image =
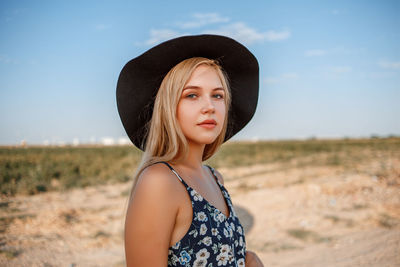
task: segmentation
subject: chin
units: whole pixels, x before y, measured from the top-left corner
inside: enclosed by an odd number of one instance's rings
[[[213,137],[206,138],[208,137],[201,138],[198,138],[190,139],[191,142],[199,144],[203,144],[207,145],[213,143],[217,138],[217,136]]]

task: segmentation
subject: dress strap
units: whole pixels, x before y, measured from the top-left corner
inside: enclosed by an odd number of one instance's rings
[[[219,183],[217,176],[216,177],[214,168],[208,165],[204,165],[207,166],[209,168],[212,173],[213,176],[217,183]]]
[[[160,161],[158,162],[163,163],[169,167],[169,168],[178,178],[187,188],[189,186],[186,183],[175,170],[170,164],[164,161]]]

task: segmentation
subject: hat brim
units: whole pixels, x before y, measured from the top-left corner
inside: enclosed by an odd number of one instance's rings
[[[228,37],[217,35],[200,35],[184,36],[166,41],[150,49],[141,55],[129,61],[123,68],[118,78],[116,94],[118,111],[123,125],[128,136],[135,146],[143,151],[147,135],[146,124],[151,120],[154,100],[163,79],[170,69],[183,60],[194,57],[202,57],[218,60],[228,77],[232,97],[231,108],[229,112],[228,127],[225,137],[224,143],[238,132],[250,121],[254,114],[257,106],[259,86],[259,66],[256,58],[247,48],[238,42]]]

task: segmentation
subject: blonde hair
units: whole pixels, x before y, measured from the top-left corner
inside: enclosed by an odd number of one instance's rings
[[[227,130],[228,116],[231,100],[231,95],[227,76],[217,61],[201,57],[194,57],[182,61],[171,69],[164,78],[156,95],[151,121],[146,125],[148,133],[147,140],[145,146],[144,153],[134,176],[134,181],[130,195],[131,198],[139,176],[145,168],[159,161],[168,161],[173,163],[186,157],[188,150],[188,144],[186,139],[177,120],[176,115],[177,106],[184,87],[187,82],[196,68],[201,65],[209,66],[215,69],[220,79],[225,92],[224,100],[226,108],[224,124],[220,134],[212,144],[206,144],[203,154],[202,161],[206,160],[212,156],[218,149],[224,141],[225,135]]]

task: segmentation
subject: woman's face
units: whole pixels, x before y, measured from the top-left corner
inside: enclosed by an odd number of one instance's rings
[[[200,144],[209,144],[215,141],[223,127],[226,109],[224,98],[225,98],[225,93],[221,82],[216,70],[212,67],[205,65],[199,65],[194,71],[185,85],[177,107],[177,119],[183,132],[189,143],[192,142]],[[211,123],[202,123],[206,120],[211,120]]]

